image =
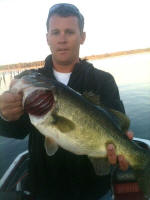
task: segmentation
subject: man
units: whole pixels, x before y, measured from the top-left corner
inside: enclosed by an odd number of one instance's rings
[[[30,156],[29,171],[29,189],[34,199],[50,199],[54,200],[58,199],[83,200],[99,200],[110,199],[110,195],[108,198],[108,192],[110,189],[110,175],[102,176],[97,176],[95,173],[92,165],[86,156],[75,155],[61,148],[52,156],[47,155],[44,148],[44,136],[39,133],[31,124],[28,115],[23,111],[22,102],[22,94],[14,94],[9,91],[7,91],[0,96],[0,110],[1,114],[0,125],[0,133],[4,136],[23,139],[29,133],[29,152]],[[124,112],[124,108],[119,96],[119,92],[113,77],[109,74],[100,70],[96,69],[89,63],[84,60],[83,61],[79,59],[79,53],[80,45],[84,43],[85,37],[85,32],[83,32],[84,24],[84,19],[82,15],[74,5],[68,4],[56,4],[50,9],[47,21],[47,42],[51,50],[52,55],[48,56],[45,61],[45,67],[38,70],[38,71],[47,77],[57,80],[71,87],[75,90],[81,93],[85,91],[91,91],[99,95],[103,104],[108,107]],[[110,143],[107,148],[109,162],[114,165],[118,162],[122,170],[126,170],[128,168],[128,164],[122,155],[117,157],[115,153],[115,147]],[[128,136],[132,139],[132,134],[128,132]],[[21,77],[22,73],[18,76]]]

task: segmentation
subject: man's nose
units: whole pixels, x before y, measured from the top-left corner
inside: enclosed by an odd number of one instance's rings
[[[59,39],[59,43],[66,43],[67,42],[67,38],[65,33],[63,31],[61,34],[60,32]]]

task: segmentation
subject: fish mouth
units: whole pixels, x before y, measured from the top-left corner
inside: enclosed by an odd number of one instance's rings
[[[52,92],[53,91],[47,90],[36,90],[34,91],[27,96],[24,103],[24,108],[25,112],[29,113],[30,114],[35,116],[39,116],[39,117],[44,115],[49,112],[52,108],[54,104],[54,96]]]

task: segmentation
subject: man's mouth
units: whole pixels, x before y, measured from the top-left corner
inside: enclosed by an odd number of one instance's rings
[[[61,48],[56,50],[61,53],[69,51],[69,49],[65,48]]]

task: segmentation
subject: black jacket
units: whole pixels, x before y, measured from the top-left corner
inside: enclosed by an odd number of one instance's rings
[[[29,144],[30,162],[29,167],[30,181],[30,189],[34,195],[43,196],[43,199],[46,200],[46,196],[53,200],[65,199],[78,200],[82,199],[91,200],[96,200],[106,193],[110,187],[110,176],[97,176],[94,171],[93,167],[87,156],[83,156],[75,155],[61,148],[57,151],[55,155],[50,157],[46,153],[44,147],[44,136],[39,133],[31,124],[28,115],[24,114],[20,119],[14,122],[7,122],[1,119],[0,120],[0,134],[7,137],[11,137],[15,138],[22,139],[29,134]],[[75,90],[81,93],[85,91],[92,91],[92,92],[100,95],[101,102],[107,107],[115,109],[119,111],[124,112],[124,108],[119,96],[119,92],[113,77],[108,73],[97,69],[93,67],[93,65],[84,60],[76,64],[74,69],[71,75],[68,85]],[[47,77],[55,79],[52,68],[52,61],[51,56],[48,56],[45,61],[45,67],[37,70]],[[25,73],[23,73],[18,76],[21,76]]]

